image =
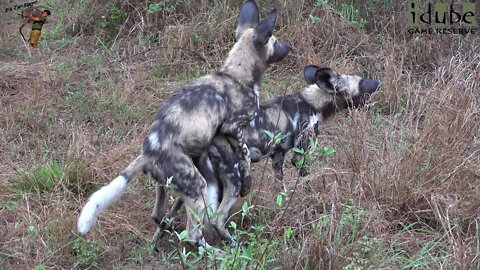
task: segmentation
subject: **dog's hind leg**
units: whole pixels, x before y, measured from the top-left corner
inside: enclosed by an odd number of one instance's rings
[[[226,227],[226,222],[228,218],[230,212],[232,208],[235,204],[238,198],[239,194],[239,188],[238,186],[240,183],[234,183],[238,185],[235,186],[226,176],[222,179],[223,189],[223,193],[222,200],[219,206],[216,214],[213,219],[212,224],[215,229],[221,238],[225,241],[230,244],[234,244],[232,237]]]
[[[151,216],[157,225],[159,225],[164,217],[165,213],[166,193],[166,187],[162,184],[157,182],[156,185],[156,199],[153,211]]]
[[[171,188],[178,194],[185,205],[187,210],[187,224],[186,228],[187,232],[187,240],[192,244],[198,247],[209,247],[204,238],[202,232],[204,221],[204,216],[209,214],[206,210],[206,203],[208,196],[208,191],[207,182],[202,175],[189,156],[179,152],[175,152],[170,156],[169,160],[164,160],[165,164],[170,170],[166,173],[172,175]]]
[[[194,164],[200,173],[207,183],[208,190],[208,194],[206,198],[206,204],[210,212],[214,212],[217,210],[220,199],[219,196],[219,184],[217,179],[215,173],[212,162],[209,157],[208,153],[206,151],[202,156],[196,159],[193,159]]]
[[[187,223],[186,227],[188,240],[193,244],[194,244],[198,247],[202,247],[206,248],[209,247],[204,238],[202,232],[205,212],[206,212],[205,202],[207,195],[207,188],[205,187],[204,191],[200,197],[195,198],[183,195],[182,198],[186,206],[187,210]]]
[[[165,215],[160,223],[157,223],[157,228],[155,233],[153,237],[152,238],[151,243],[154,244],[158,242],[165,234],[166,231],[171,231],[178,211],[182,206],[183,205],[183,201],[181,198],[177,198],[173,204],[168,214]]]
[[[157,181],[156,186],[156,198],[154,208],[151,216],[157,225],[157,228],[155,233],[151,240],[151,243],[154,244],[163,236],[165,228],[167,229],[165,221],[165,207],[167,195],[167,191],[165,186]]]

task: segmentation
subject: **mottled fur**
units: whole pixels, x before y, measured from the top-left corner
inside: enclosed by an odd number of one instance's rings
[[[310,136],[318,133],[318,125],[337,111],[351,107],[360,107],[364,105],[367,97],[377,89],[379,81],[366,79],[351,75],[340,75],[331,69],[314,66],[309,66],[304,69],[304,77],[309,86],[299,92],[275,98],[261,102],[258,114],[243,131],[245,141],[250,150],[252,161],[256,162],[267,156],[272,157],[272,164],[277,178],[281,179],[283,175],[283,162],[285,153],[294,147],[305,150],[308,145]],[[282,134],[286,137],[279,143],[274,145],[265,130],[269,131],[273,134]],[[300,159],[300,154],[295,154],[292,160],[293,165]],[[300,173],[305,176],[306,172],[302,167]]]
[[[340,110],[350,107],[362,107],[366,102],[371,94],[377,90],[380,82],[376,80],[364,79],[358,76],[340,75],[328,68],[319,68],[315,66],[309,66],[304,69],[304,77],[309,86],[299,92],[275,98],[261,102],[258,114],[243,131],[244,138],[251,152],[252,161],[256,162],[268,156],[272,157],[272,165],[278,178],[283,178],[283,162],[285,153],[293,147],[297,147],[305,150],[308,145],[309,137],[317,134],[319,125],[328,117]],[[202,174],[209,178],[215,177],[222,198],[219,208],[221,215],[217,216],[221,224],[225,224],[228,214],[239,196],[244,196],[249,192],[251,185],[251,179],[244,177],[239,169],[239,159],[225,139],[221,137],[216,137],[208,152],[210,157],[201,162],[204,162]],[[264,131],[269,131],[274,134],[282,133],[287,136],[279,143],[274,146],[270,137]],[[178,199],[169,213],[173,216],[182,204],[182,200]],[[300,159],[301,155],[295,153],[292,163]],[[301,175],[307,172],[300,170]]]
[[[202,163],[215,135],[222,135],[227,138],[232,150],[239,159],[240,168],[244,174],[248,175],[250,158],[248,149],[243,140],[242,131],[245,125],[254,118],[258,110],[258,85],[263,74],[269,64],[284,59],[291,47],[272,36],[277,13],[273,10],[266,19],[260,22],[257,7],[254,1],[246,1],[241,10],[236,34],[237,40],[221,69],[209,75],[202,77],[187,85],[164,102],[157,114],[144,141],[141,155],[124,171],[120,175],[114,185],[109,185],[94,193],[83,209],[78,222],[79,233],[86,233],[91,229],[99,212],[117,200],[124,191],[133,174],[142,169],[147,174],[157,181],[157,194],[155,207],[151,217],[160,225],[165,213],[164,208],[167,190],[165,179],[171,179],[169,187],[176,192],[188,207],[187,216],[188,239],[198,246],[208,246],[203,237],[201,222],[194,215],[204,215],[208,196],[207,180],[201,175]],[[218,231],[222,231],[225,224],[211,223]],[[231,241],[228,232],[223,235],[226,241]],[[109,198],[106,202],[103,198]]]

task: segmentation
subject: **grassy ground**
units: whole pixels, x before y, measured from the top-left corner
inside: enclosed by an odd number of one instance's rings
[[[208,1],[105,1],[50,0],[39,2],[50,7],[53,14],[44,27],[40,52],[25,47],[18,33],[19,20],[14,13],[3,13],[0,39],[0,269],[176,269],[180,268],[253,269],[478,269],[480,265],[480,36],[407,34],[406,4],[380,0],[353,1],[259,1],[263,14],[275,6],[279,11],[277,35],[293,44],[294,50],[287,60],[269,69],[262,83],[262,99],[303,88],[301,70],[308,64],[333,67],[340,72],[383,80],[382,88],[373,98],[377,103],[373,109],[341,113],[324,124],[317,145],[333,147],[337,152],[330,156],[314,157],[310,176],[298,179],[294,169],[288,163],[283,183],[275,181],[268,161],[254,165],[254,191],[237,206],[231,229],[244,244],[237,250],[230,250],[224,260],[203,256],[179,243],[183,224],[179,224],[178,234],[163,239],[157,251],[147,243],[155,229],[150,217],[154,195],[152,180],[138,176],[119,202],[101,216],[95,230],[86,237],[77,236],[75,224],[81,206],[92,192],[112,179],[140,151],[140,144],[156,110],[164,100],[184,83],[219,67],[233,42],[233,33],[240,0],[213,5]],[[220,248],[223,243],[211,240]]]

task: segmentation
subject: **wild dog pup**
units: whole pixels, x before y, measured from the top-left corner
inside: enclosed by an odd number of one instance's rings
[[[256,114],[258,110],[258,95],[260,79],[269,64],[280,61],[286,57],[290,49],[289,45],[272,36],[276,20],[277,11],[272,11],[265,20],[259,22],[259,13],[255,1],[246,1],[240,10],[237,28],[235,33],[237,41],[231,50],[222,68],[212,74],[197,79],[166,100],[157,114],[144,141],[141,154],[115,179],[108,185],[103,187],[92,195],[83,209],[78,220],[78,230],[82,235],[91,230],[96,221],[98,214],[116,201],[124,192],[129,181],[138,171],[142,170],[157,181],[157,204],[151,216],[159,223],[163,218],[165,213],[164,208],[167,190],[167,178],[169,187],[174,190],[188,207],[187,224],[188,239],[198,246],[208,246],[203,237],[201,224],[208,197],[207,182],[198,169],[200,161],[207,151],[214,137],[218,134],[226,135],[234,152],[246,164],[243,170],[248,172],[249,160],[249,151],[243,141],[242,130]],[[218,232],[224,228],[216,228]],[[201,216],[200,221],[195,217]]]
[[[244,138],[251,152],[252,161],[256,162],[269,155],[272,159],[272,165],[278,178],[283,177],[283,162],[285,153],[293,147],[303,148],[308,147],[309,136],[315,136],[322,121],[337,111],[351,107],[363,107],[369,99],[370,95],[376,91],[380,84],[378,80],[365,79],[358,76],[348,75],[341,75],[329,68],[322,68],[312,65],[304,68],[304,77],[309,86],[298,93],[277,97],[260,103],[260,109],[258,114],[243,131]],[[251,188],[251,179],[246,177],[239,169],[240,159],[233,150],[224,136],[217,136],[208,151],[208,158],[202,161],[202,174],[209,179],[215,178],[218,183],[214,183],[215,187],[221,187],[220,196],[221,200],[214,223],[218,225],[225,224],[231,209],[239,196],[245,196]],[[263,130],[268,130],[275,134],[280,133],[287,135],[278,145],[272,145],[272,141]],[[181,199],[177,199],[168,215],[173,218],[182,204]],[[301,156],[294,156],[292,163],[296,162]],[[222,233],[227,234],[227,230],[223,228]],[[209,184],[216,181],[209,180]],[[162,228],[168,229],[165,224]]]

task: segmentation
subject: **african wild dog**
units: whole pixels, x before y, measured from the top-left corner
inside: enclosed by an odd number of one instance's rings
[[[259,113],[243,131],[244,138],[251,152],[252,161],[255,162],[269,155],[272,159],[272,164],[277,176],[283,176],[283,161],[285,153],[293,147],[303,148],[308,147],[309,136],[317,134],[319,125],[326,118],[332,115],[337,111],[350,107],[363,107],[369,99],[370,94],[376,91],[380,84],[378,80],[365,79],[358,76],[346,75],[340,75],[330,68],[321,68],[311,65],[304,68],[304,77],[309,86],[297,93],[281,96],[261,102]],[[218,224],[225,224],[228,214],[239,196],[244,196],[249,192],[251,185],[250,178],[246,179],[239,169],[239,159],[224,137],[217,136],[208,152],[208,158],[201,166],[203,175],[207,178],[216,178],[218,183],[213,184],[215,188],[220,185],[221,198],[217,216]],[[282,133],[287,135],[280,144],[272,146],[272,141],[263,130],[268,130],[275,134]],[[178,198],[169,213],[169,217],[174,217],[183,202]],[[296,162],[301,156],[294,156],[292,163]],[[166,225],[164,223],[163,228],[168,229]],[[215,181],[208,181],[209,185]]]
[[[350,107],[362,107],[371,93],[375,92],[381,82],[377,80],[365,79],[358,76],[346,75],[341,75],[329,68],[321,68],[311,65],[304,68],[304,79],[310,85],[298,93],[277,97],[261,103],[259,112],[256,116],[243,131],[245,141],[250,149],[252,162],[257,162],[268,155],[272,158],[272,164],[276,177],[280,179],[283,177],[283,163],[286,152],[294,147],[306,150],[308,146],[310,134],[317,134],[319,125],[325,119],[340,110]],[[286,136],[278,145],[272,145],[272,139],[266,134],[265,129],[274,134],[282,133]],[[300,154],[295,153],[291,162],[295,165],[300,158]],[[300,171],[303,177],[306,171],[303,167]]]
[[[157,224],[163,219],[167,188],[167,179],[172,180],[168,184],[182,199],[190,210],[187,215],[187,225],[188,239],[198,246],[208,246],[203,237],[200,224],[202,220],[197,220],[194,215],[203,215],[208,197],[207,182],[198,169],[199,162],[205,155],[214,137],[218,134],[226,135],[233,150],[244,164],[240,165],[243,172],[248,172],[250,159],[247,146],[243,143],[242,129],[258,112],[258,100],[259,82],[269,64],[280,61],[286,57],[290,49],[289,45],[276,39],[272,34],[277,14],[275,10],[270,13],[267,18],[260,22],[258,9],[255,2],[251,0],[245,2],[240,11],[236,34],[237,41],[229,53],[222,68],[212,74],[204,76],[185,86],[178,92],[166,100],[157,114],[144,141],[141,154],[115,179],[108,185],[103,187],[91,196],[81,212],[78,222],[78,231],[83,234],[87,233],[95,223],[99,213],[116,201],[124,192],[130,179],[141,169],[157,181],[157,203],[152,215]],[[223,224],[213,223],[213,227],[220,231],[224,228]]]

